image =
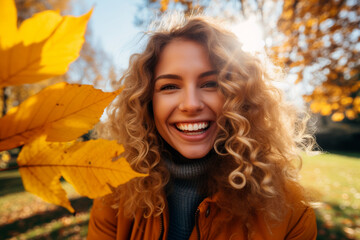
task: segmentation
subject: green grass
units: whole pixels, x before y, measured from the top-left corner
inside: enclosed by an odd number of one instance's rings
[[[303,167],[301,172],[303,185],[308,189],[317,207],[316,210],[318,229],[318,240],[339,239],[360,239],[360,154],[352,153],[333,153],[304,158]],[[77,212],[75,217],[65,209],[45,202],[33,195],[24,191],[20,176],[17,170],[12,171],[0,172],[0,225],[1,239],[85,239],[86,237],[91,203],[90,199],[79,197],[69,184],[63,183],[73,206]]]
[[[11,171],[0,172],[0,229],[1,235],[0,239],[61,239],[86,239],[88,220],[89,222],[89,211],[91,204],[91,200],[78,195],[69,183],[63,182],[62,184],[68,194],[72,205],[77,213],[73,215],[65,209],[46,202],[32,194],[24,191],[19,173],[16,169]]]
[[[318,202],[316,210],[318,229],[318,239],[360,239],[360,154],[354,154],[339,153],[335,154],[323,154],[316,156],[304,158],[303,168],[301,172],[303,184],[310,193],[314,201]]]

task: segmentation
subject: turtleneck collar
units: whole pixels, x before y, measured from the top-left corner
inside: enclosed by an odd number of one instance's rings
[[[208,153],[207,155],[202,158],[196,159],[190,159],[186,158],[170,146],[168,144],[166,147],[167,153],[163,155],[163,159],[166,166],[170,173],[172,179],[181,179],[186,180],[195,179],[204,176],[210,168],[213,162],[215,154],[213,150]]]

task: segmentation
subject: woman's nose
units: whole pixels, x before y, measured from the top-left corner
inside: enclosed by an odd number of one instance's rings
[[[201,94],[198,92],[196,88],[186,88],[188,89],[184,89],[181,98],[179,105],[179,110],[186,112],[196,112],[200,111],[204,108],[204,104],[201,98]]]

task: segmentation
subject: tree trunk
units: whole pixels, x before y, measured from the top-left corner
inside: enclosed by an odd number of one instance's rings
[[[7,111],[7,101],[8,97],[6,92],[6,88],[5,86],[2,90],[3,92],[2,97],[2,101],[3,105],[2,108],[2,112],[1,116],[5,116],[5,115]]]

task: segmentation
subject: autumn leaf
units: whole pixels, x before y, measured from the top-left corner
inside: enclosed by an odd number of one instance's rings
[[[353,100],[353,98],[351,97],[342,97],[340,101],[340,102],[343,106],[347,106],[351,104],[352,104]]]
[[[320,111],[321,115],[325,116],[329,116],[332,112],[332,106],[326,102],[324,103],[323,104],[323,105]]]
[[[123,146],[114,141],[101,139],[84,142],[68,143],[51,143],[45,141],[46,136],[43,135],[28,144],[24,146],[17,160],[23,183],[26,190],[40,197],[44,200],[67,208],[71,212],[75,212],[67,198],[65,192],[60,183],[61,175],[67,181],[72,184],[79,194],[92,198],[99,197],[111,193],[111,187],[115,187],[128,181],[133,178],[147,176],[133,171],[125,159],[119,156],[124,150]]]
[[[160,10],[163,12],[167,10],[169,4],[169,0],[160,0],[160,4],[161,6]]]
[[[345,112],[346,117],[351,120],[354,120],[356,117],[356,112],[352,109],[347,109]]]
[[[47,141],[59,141],[63,142],[73,140],[86,133],[97,123],[102,114],[105,107],[120,93],[121,89],[114,92],[106,92],[96,89],[89,85],[70,84],[62,82],[48,87],[37,94],[30,97],[17,107],[10,109],[7,115],[0,119],[0,151],[11,149],[26,143],[35,136],[45,133],[47,136]]]
[[[15,5],[14,1],[10,0],[3,0],[1,1],[0,2],[0,49],[7,49],[11,46],[12,46],[15,41],[16,43],[17,29],[17,20],[16,16],[17,14]]]
[[[332,115],[331,119],[335,122],[338,122],[343,120],[344,118],[344,114],[341,112],[336,112]]]
[[[17,30],[17,14],[15,4],[13,0],[2,0],[0,3],[0,88],[6,86],[37,82],[51,77],[64,74],[68,69],[69,64],[75,60],[78,56],[83,43],[87,23],[91,15],[92,10],[80,17],[66,16],[62,17],[56,11],[46,11],[36,14],[31,18],[24,21]]]

